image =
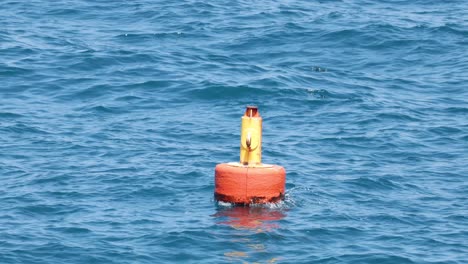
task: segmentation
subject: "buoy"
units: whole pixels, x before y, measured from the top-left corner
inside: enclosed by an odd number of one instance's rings
[[[262,119],[256,106],[247,106],[246,110],[241,120],[240,161],[227,163],[218,164],[215,169],[215,199],[219,201],[242,205],[269,203],[276,202],[284,198],[285,190],[286,172],[283,167],[277,165],[261,164],[262,132]]]

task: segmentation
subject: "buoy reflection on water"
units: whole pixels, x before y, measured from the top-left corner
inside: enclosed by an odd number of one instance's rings
[[[270,231],[279,227],[278,221],[282,220],[286,215],[284,210],[278,210],[262,207],[244,207],[234,206],[230,207],[220,208],[218,212],[214,216],[220,220],[218,224],[230,226],[237,229],[249,229],[253,230],[257,232],[266,232]]]

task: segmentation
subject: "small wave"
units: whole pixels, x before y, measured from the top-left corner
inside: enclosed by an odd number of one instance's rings
[[[20,123],[18,124],[17,124],[1,128],[7,130],[14,133],[19,133],[23,134],[24,133],[29,134],[27,133],[38,134],[43,134],[41,135],[51,134],[51,133],[41,128],[31,126]]]
[[[131,102],[139,101],[143,99],[142,97],[131,95],[127,95],[125,96],[118,97],[114,100],[118,101]]]
[[[410,116],[406,114],[396,113],[381,113],[377,115],[378,120],[379,119],[388,120],[393,120],[410,121],[420,121],[420,119]]]
[[[0,65],[0,76],[10,77],[19,76],[23,76],[28,74],[32,74],[35,72],[34,70],[20,67],[10,66],[4,66]]]
[[[52,228],[48,228],[49,231],[59,232],[65,234],[79,235],[80,234],[87,234],[92,232],[90,229],[82,227],[54,227]]]
[[[23,117],[23,115],[9,112],[0,112],[0,119],[15,119]]]
[[[45,15],[48,16],[72,16],[81,14],[82,12],[81,10],[73,8],[61,8],[57,9],[53,9],[48,11]]]
[[[429,128],[429,132],[439,135],[451,135],[458,134],[462,132],[464,132],[460,129],[455,127],[439,126],[441,127],[437,127]]]
[[[160,40],[173,40],[182,38],[195,39],[203,39],[209,37],[203,33],[195,34],[190,32],[186,32],[181,30],[181,31],[150,33],[126,33],[120,34],[115,37],[119,42],[128,43],[134,43],[138,45],[150,42],[156,44],[160,44]]]
[[[368,119],[360,120],[356,121],[355,123],[356,125],[360,125],[364,126],[373,124],[380,123],[381,121],[380,119],[376,118],[366,118]]]
[[[432,32],[439,36],[440,36],[441,33],[446,33],[459,36],[462,37],[466,37],[468,34],[468,30],[466,30],[466,27],[459,27],[462,25],[450,23],[442,26],[431,28],[429,28]]]
[[[158,197],[162,198],[166,196],[173,196],[174,192],[169,189],[164,187],[154,186],[150,188],[141,188],[130,193],[130,194],[127,195],[132,198],[151,198]]]
[[[413,264],[418,263],[409,258],[405,257],[396,255],[386,254],[381,254],[383,253],[377,254],[374,253],[370,254],[348,254],[340,255],[334,258],[341,263],[373,263],[392,264],[396,263],[403,264]]]
[[[380,177],[371,178],[367,177],[361,177],[354,179],[345,181],[345,183],[371,190],[371,189],[378,190],[385,190],[400,189],[400,186],[390,180]]]
[[[131,110],[126,107],[116,107],[112,106],[96,105],[98,106],[94,106],[82,108],[80,109],[81,111],[92,112],[99,114],[118,114],[129,113],[127,112]]]
[[[459,114],[468,114],[468,107],[448,107],[450,108],[446,108],[446,111],[450,113]]]
[[[245,98],[249,98],[264,97],[278,95],[282,92],[278,89],[269,89],[247,86],[243,85],[235,86],[229,86],[221,84],[213,84],[215,83],[206,84],[206,83],[201,86],[204,88],[199,88],[191,89],[186,92],[188,96],[206,100],[211,100],[223,98],[223,99],[230,98],[228,99],[238,98],[236,99]]]
[[[42,217],[40,216],[48,217],[51,215],[61,215],[80,211],[81,210],[77,207],[70,207],[64,204],[37,204],[33,205],[21,206],[16,207],[16,211],[17,210],[23,214],[34,217],[37,216]]]
[[[96,98],[107,95],[109,94],[109,90],[113,89],[107,85],[94,85],[90,87],[89,88],[81,89],[74,93],[66,97],[80,100],[85,99]]]

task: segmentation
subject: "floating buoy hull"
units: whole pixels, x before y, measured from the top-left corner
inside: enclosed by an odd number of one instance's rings
[[[216,165],[215,172],[215,200],[242,205],[265,203],[271,203],[276,202],[284,198],[285,191],[286,171],[282,166],[262,164],[255,166],[242,165],[241,163],[224,163]]]

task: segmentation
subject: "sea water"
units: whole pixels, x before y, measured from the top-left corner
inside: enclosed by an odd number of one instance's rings
[[[468,263],[468,3],[464,1],[337,0],[333,1],[90,1],[27,1],[1,0],[0,7],[0,263],[392,263]],[[240,207],[216,203],[213,198],[215,164],[239,160],[240,118],[247,104],[257,105],[263,118],[263,162],[284,166],[287,171],[286,200],[276,205]]]

